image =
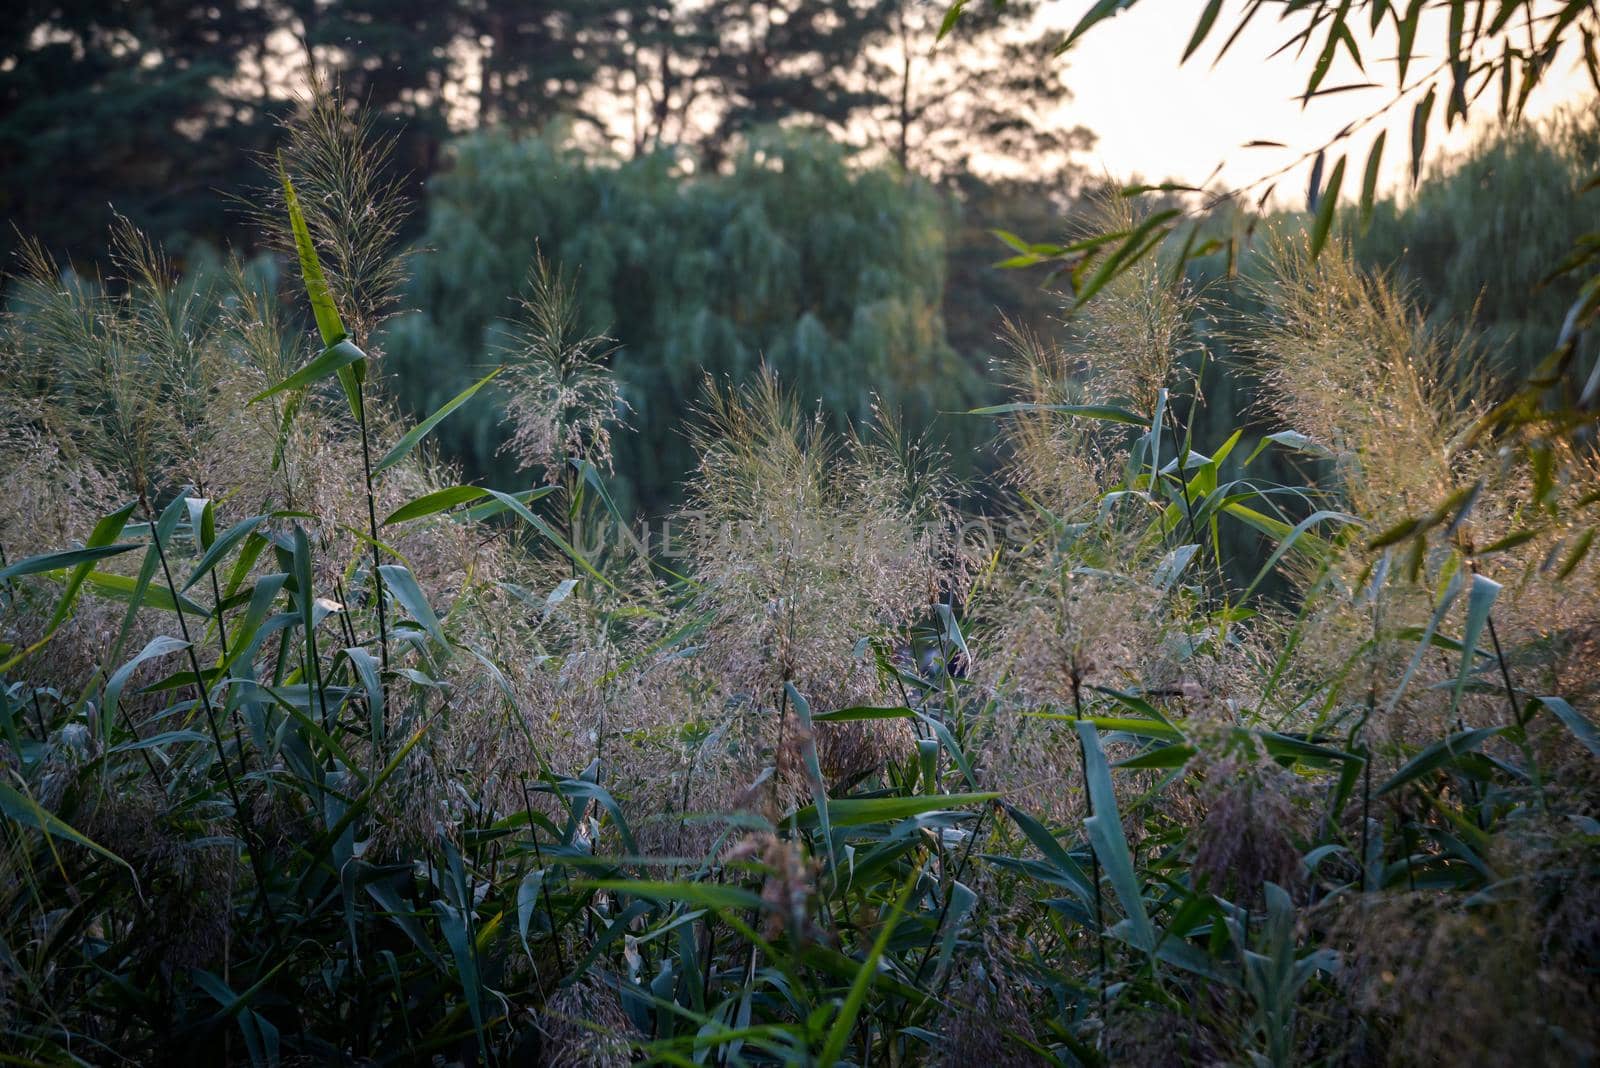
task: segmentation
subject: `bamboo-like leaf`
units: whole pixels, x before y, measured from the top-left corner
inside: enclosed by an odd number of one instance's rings
[[[1436,88],[1430,87],[1426,95],[1414,108],[1411,127],[1411,182],[1414,187],[1420,179],[1421,163],[1427,140],[1427,127],[1436,98]]]
[[[793,683],[785,681],[785,692],[799,719],[802,731],[800,739],[808,780],[819,822],[820,830],[828,851],[830,871],[837,868],[830,825],[827,788],[820,766],[815,736],[815,730],[809,704]]]
[[[222,561],[236,544],[255,531],[268,517],[264,514],[247,518],[237,523],[211,542],[180,592],[190,589]]]
[[[348,339],[342,339],[323,350],[317,357],[283,380],[252,397],[248,403],[253,404],[282,392],[302,389],[365,360],[365,353]]]
[[[489,491],[480,487],[458,485],[437,490],[414,499],[398,508],[382,521],[381,526],[387,526],[436,514],[465,503],[478,500],[488,495]]]
[[[87,584],[103,595],[128,604],[132,607],[147,607],[176,612],[176,604],[180,602],[184,611],[202,617],[209,615],[209,609],[181,595],[176,603],[167,587],[110,572],[92,571],[85,576]],[[46,572],[45,577],[65,582],[69,576],[63,571]]]
[[[951,963],[963,920],[979,900],[976,893],[959,881],[952,881],[949,893],[949,905],[945,913],[944,928],[936,974],[947,973]]]
[[[1370,149],[1364,171],[1359,210],[1360,227],[1364,233],[1370,225],[1374,213],[1376,188],[1387,131],[1379,131]]]
[[[828,818],[834,826],[856,826],[881,822],[895,822],[929,812],[954,809],[995,800],[1001,795],[992,792],[902,796],[871,798],[835,798],[828,801]],[[806,827],[819,823],[816,806],[808,806],[797,811],[792,818],[797,826]]]
[[[1346,158],[1341,155],[1329,176],[1326,186],[1321,192],[1311,238],[1311,255],[1315,258],[1326,244],[1336,212],[1346,165]]]
[[[1150,749],[1137,755],[1119,761],[1113,766],[1120,769],[1141,770],[1172,770],[1184,767],[1196,753],[1195,747],[1185,744],[1165,744]]]
[[[1285,535],[1238,601],[1242,602],[1247,599],[1272,571],[1279,562],[1312,527],[1327,522],[1351,525],[1357,524],[1361,521],[1355,516],[1323,508],[1302,520]]]
[[[470,927],[472,919],[470,909],[453,905],[441,899],[433,901],[439,919],[441,928],[454,957],[459,978],[480,1044],[483,1042],[484,1021],[476,953],[473,946]]]
[[[447,972],[447,966],[434,947],[433,941],[419,923],[414,909],[407,906],[398,898],[388,884],[381,882],[369,882],[364,885],[367,893],[382,908],[382,913],[407,936],[426,960],[442,973]]]
[[[954,0],[950,4],[942,18],[936,37],[935,43],[941,42],[953,30],[961,16],[969,0]]]
[[[1314,214],[1317,210],[1322,190],[1322,177],[1325,164],[1325,150],[1319,150],[1314,158],[1307,185],[1307,211]]]
[[[1446,614],[1457,598],[1463,585],[1461,576],[1458,571],[1447,583],[1438,600],[1409,663],[1385,710],[1390,714],[1394,712],[1407,689],[1413,676],[1420,666],[1424,655],[1432,644],[1434,635]]]
[[[1055,54],[1059,55],[1065,52],[1096,24],[1132,6],[1137,0],[1098,0],[1081,18],[1068,35],[1055,49]]]
[[[829,1030],[817,1063],[832,1068],[842,1056],[872,980],[878,971],[878,964],[921,877],[921,868],[914,868],[907,877],[888,916],[883,922],[869,952],[862,962],[838,1015]]]
[[[121,857],[90,839],[61,819],[41,806],[31,797],[20,792],[4,782],[0,782],[0,812],[18,823],[32,827],[55,838],[83,847],[123,867],[133,876],[135,870]]]
[[[1321,83],[1331,68],[1332,63],[1337,54],[1338,46],[1341,40],[1341,31],[1345,29],[1343,19],[1348,5],[1341,5],[1332,18],[1323,46],[1312,68],[1302,99],[1303,103],[1315,95]]]
[[[1425,0],[1410,0],[1405,16],[1398,22],[1397,43],[1397,81],[1399,86],[1404,86],[1408,69],[1413,53],[1415,37]]]
[[[818,722],[850,722],[902,718],[916,718],[916,713],[912,709],[902,706],[878,707],[854,706],[822,713],[814,714],[813,719]]]
[[[1242,738],[1249,736],[1259,740],[1268,753],[1275,758],[1286,759],[1311,766],[1324,766],[1353,761],[1359,762],[1361,758],[1358,754],[1309,741],[1302,737],[1269,731],[1247,731],[1243,728],[1235,728],[1236,734]]]
[[[1468,596],[1467,619],[1462,641],[1463,653],[1452,696],[1452,713],[1458,708],[1467,680],[1475,665],[1478,641],[1487,622],[1494,602],[1501,589],[1500,584],[1480,574],[1473,574]]]
[[[173,610],[174,604],[164,584],[153,586],[160,559],[156,546],[170,544],[182,511],[183,499],[178,496],[164,509],[153,528],[151,544],[147,547],[137,576],[130,582],[116,576],[93,571],[86,581],[99,586],[98,575],[108,580],[120,580],[121,590],[108,589],[104,591],[114,598],[125,600],[127,606],[118,634],[107,656],[107,661],[114,662],[120,659],[123,645],[131,634],[139,608],[156,601],[165,601],[167,610]],[[206,610],[197,606],[198,613],[203,616]]]
[[[0,581],[28,575],[59,571],[69,568],[74,568],[74,575],[64,577],[67,582],[84,580],[77,573],[84,564],[91,565],[97,561],[121,554],[140,547],[140,543],[120,543],[47,553],[26,558],[0,570]]]
[[[1222,7],[1222,0],[1209,0],[1200,17],[1191,36],[1180,61],[1180,65],[1185,62],[1199,49],[1210,32]]]
[[[1556,576],[1560,580],[1565,580],[1573,573],[1591,549],[1596,537],[1596,527],[1589,527],[1582,532],[1574,542],[1566,554]]]
[[[1131,925],[1133,943],[1146,951],[1155,949],[1155,933],[1143,900],[1122,826],[1108,765],[1095,724],[1079,721],[1077,728],[1083,746],[1089,794],[1095,815],[1085,821],[1092,845]]]
[[[1547,709],[1560,720],[1577,739],[1596,757],[1600,757],[1600,731],[1564,699],[1552,696],[1541,696],[1531,699],[1537,704]]]
[[[555,792],[572,803],[574,815],[588,802],[592,801],[604,808],[614,823],[624,846],[630,854],[638,853],[638,847],[621,807],[609,791],[604,787],[588,778],[570,778],[560,780],[552,786],[543,782],[534,788],[537,792]]]
[[[1507,551],[1529,542],[1543,533],[1543,528],[1537,527],[1530,527],[1517,530],[1485,546],[1478,550],[1478,556],[1482,556]]]
[[[340,319],[294,187],[279,156],[279,170],[302,277],[324,347],[324,355],[286,382],[295,380],[332,353],[337,353],[311,380],[319,379],[329,373],[336,374],[346,397],[350,412],[359,422],[363,417],[362,388],[366,374],[365,356],[350,340]],[[282,383],[261,395],[266,396],[286,388],[299,388],[310,383],[301,381],[292,386]]]
[[[1268,447],[1275,444],[1292,451],[1320,457],[1332,456],[1329,450],[1307,435],[1293,430],[1285,430],[1263,436],[1256,447],[1244,461],[1242,466],[1248,466]]]
[[[518,927],[520,939],[531,961],[533,955],[527,938],[528,928],[541,891],[545,873],[544,869],[537,869],[528,873],[519,884],[517,894]]]
[[[1150,584],[1163,592],[1169,592],[1181,577],[1201,547],[1193,542],[1178,547],[1166,554],[1158,564],[1151,575]]]
[[[147,661],[188,647],[188,643],[169,636],[156,636],[150,640],[141,652],[114,672],[108,681],[102,693],[101,704],[102,723],[100,736],[105,739],[108,722],[115,714],[123,690],[135,670]]]
[[[221,979],[210,972],[198,967],[189,971],[194,983],[222,1006],[218,1014],[222,1018],[236,1017],[252,1067],[276,1064],[278,1057],[276,1028],[271,1029],[272,1040],[269,1047],[260,1025],[266,1021],[244,1006],[248,995],[238,995]],[[285,958],[273,971],[287,963]]]
[[[1169,228],[1168,223],[1182,215],[1182,210],[1173,208],[1154,212],[1137,226],[1114,251],[1104,257],[1093,275],[1075,293],[1075,306],[1080,307],[1086,303],[1114,278],[1137,264],[1163,240]]]
[[[306,395],[302,392],[296,392],[286,398],[283,409],[279,418],[273,456],[270,468],[275,473],[281,469],[285,458],[291,431],[300,407]]]
[[[1367,543],[1367,550],[1375,550],[1385,548],[1410,538],[1424,527],[1422,520],[1416,517],[1406,517],[1389,527]]]
[[[975,790],[978,784],[976,775],[968,759],[948,727],[938,719],[924,713],[918,713],[918,718],[930,728],[952,759],[969,787]]]
[[[385,738],[385,714],[384,693],[380,665],[368,650],[360,647],[349,647],[344,650],[366,693],[369,715],[370,737],[378,752],[382,751]]]
[[[613,879],[584,880],[578,884],[581,888],[612,891],[659,902],[675,902],[716,909],[723,908],[759,911],[764,907],[760,897],[750,891],[728,884],[681,881],[660,881]]]
[[[1060,843],[1052,833],[1029,814],[1008,803],[1002,802],[1006,812],[1017,826],[1039,851],[1044,863],[1055,872],[1062,884],[1072,888],[1084,902],[1093,902],[1093,890],[1089,876]]]
[[[385,584],[414,620],[421,625],[442,649],[448,651],[450,647],[440,621],[430,605],[426,596],[410,570],[402,565],[380,565],[379,572]]]
[[[1383,796],[1476,750],[1486,741],[1505,732],[1506,727],[1488,727],[1457,732],[1428,746],[1404,765],[1376,791],[1376,796]]]
[[[157,748],[174,744],[187,744],[210,745],[212,739],[199,731],[180,729],[139,738],[135,740],[118,744],[109,748],[106,753],[115,754]],[[186,677],[191,683],[194,676],[190,672]]]
[[[1126,717],[1108,717],[1102,716],[1082,717],[1070,712],[1034,712],[1027,715],[1038,718],[1067,721],[1077,724],[1089,724],[1101,730],[1129,734],[1137,737],[1166,742],[1184,741],[1184,736],[1178,728],[1171,724],[1161,720]]]
[[[329,349],[348,336],[338,314],[333,297],[320,263],[296,190],[280,155],[278,161],[279,175],[303,281],[324,346]]]
[[[525,505],[556,492],[560,487],[548,485],[512,494],[496,495],[494,500],[473,506],[460,513],[459,518],[465,521],[479,522],[512,510],[513,505],[507,503],[507,498],[516,503]]]
[[[446,418],[469,400],[498,374],[502,368],[496,368],[475,383],[444,404],[435,412],[409,431],[373,466],[372,474],[376,475],[404,459],[420,441]]]
[[[1215,62],[1219,62],[1231,49],[1244,32],[1257,13],[1266,5],[1265,0],[1249,0],[1244,16],[1236,23],[1232,31],[1220,50]]]
[[[971,409],[966,413],[972,415],[996,415],[1023,412],[1054,412],[1067,415],[1144,427],[1149,425],[1149,418],[1116,406],[1099,405],[1050,404],[1031,402],[1014,402]]]
[[[93,560],[86,560],[76,566],[68,577],[66,587],[58,601],[46,629],[51,634],[68,618],[82,586],[93,566]],[[137,502],[131,500],[122,508],[101,518],[96,524],[86,544],[87,549],[111,546],[121,534]]]
[[[520,501],[511,495],[491,489],[487,492],[507,509],[516,514],[559,548],[575,563],[593,577],[609,588],[615,589],[614,584],[600,572],[580,553],[543,520],[532,512]]]

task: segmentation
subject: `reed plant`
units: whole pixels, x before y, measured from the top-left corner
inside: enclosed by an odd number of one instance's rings
[[[666,539],[639,538],[609,492],[610,443],[630,431],[602,340],[577,337],[571,285],[538,261],[504,384],[506,441],[532,485],[465,485],[427,439],[487,378],[411,426],[390,406],[376,327],[393,306],[398,218],[375,141],[325,93],[305,107],[273,172],[272,228],[297,267],[282,294],[240,266],[207,286],[185,280],[131,227],[117,230],[112,277],[77,279],[30,251],[3,326],[0,467],[10,500],[0,519],[0,1048],[16,1063],[841,1064],[1496,1063],[1526,1049],[1574,1065],[1600,1055],[1593,1003],[1600,875],[1596,458],[1577,436],[1504,449],[1478,418],[1495,391],[1469,336],[1444,337],[1394,285],[1286,232],[1271,246],[1253,320],[1228,324],[1155,258],[1120,274],[1074,316],[1071,357],[1016,327],[1004,364],[1013,399],[970,414],[999,430],[991,511],[967,516],[939,448],[903,435],[891,413],[840,436],[769,371],[741,384],[711,380],[685,426],[700,460]],[[1282,429],[1196,441],[1194,404],[1222,368],[1198,358],[1197,335],[1233,329]],[[1325,475],[1289,484],[1258,476],[1268,449]],[[1115,199],[1101,225],[1113,233],[1134,223]],[[1256,549],[1247,569],[1221,555],[1242,540]]]

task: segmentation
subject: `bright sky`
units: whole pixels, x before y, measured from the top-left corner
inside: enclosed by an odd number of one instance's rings
[[[1375,112],[1394,98],[1393,30],[1386,26],[1379,43],[1356,34],[1368,68],[1365,76],[1341,53],[1323,87],[1366,81],[1378,82],[1380,87],[1328,95],[1302,108],[1299,99],[1323,36],[1319,31],[1306,54],[1266,58],[1305,23],[1279,24],[1269,9],[1257,16],[1220,62],[1212,63],[1237,22],[1243,3],[1228,1],[1202,48],[1182,66],[1178,65],[1203,5],[1172,0],[1147,0],[1091,29],[1065,60],[1067,83],[1075,97],[1066,117],[1097,132],[1100,141],[1082,161],[1121,180],[1201,182],[1223,163],[1218,182],[1233,188],[1250,184],[1320,146],[1350,120]],[[1408,100],[1331,152],[1326,165],[1331,170],[1339,151],[1349,152],[1344,189],[1346,198],[1358,194],[1370,144],[1380,128],[1388,130],[1379,188],[1404,184],[1409,167],[1412,100]],[[1537,118],[1566,103],[1595,100],[1576,48],[1562,54],[1530,100],[1527,115]],[[1437,64],[1445,34],[1445,13],[1434,9],[1421,19],[1409,79]],[[1446,135],[1443,119],[1446,108],[1441,89],[1429,135],[1428,157],[1465,148],[1474,135],[1460,122]],[[1274,200],[1286,206],[1303,205],[1310,162],[1279,178]],[[1070,27],[1091,5],[1083,0],[1055,0],[1041,13]],[[1472,104],[1473,127],[1492,125],[1498,106],[1498,85]],[[1278,141],[1288,149],[1240,147],[1250,140]]]

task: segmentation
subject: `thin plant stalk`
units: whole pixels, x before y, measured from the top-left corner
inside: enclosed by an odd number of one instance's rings
[[[560,935],[551,900],[548,883],[541,879],[542,902],[551,931],[552,946],[555,953],[559,972],[564,976],[566,972],[560,944]],[[532,828],[531,819],[533,808],[525,775],[520,780],[525,807],[530,817],[530,837],[534,850],[536,863],[543,869],[544,863],[536,831]]]
[[[1368,856],[1370,827],[1371,781],[1372,754],[1367,731],[1369,720],[1377,706],[1378,668],[1377,660],[1381,630],[1381,612],[1382,602],[1375,587],[1373,601],[1373,629],[1367,709],[1358,727],[1363,763],[1363,785],[1359,864],[1361,872],[1361,887],[1363,894],[1369,890]]]
[[[1101,1034],[1103,1037],[1108,1015],[1108,1001],[1106,985],[1108,969],[1108,956],[1105,941],[1104,906],[1098,857],[1091,844],[1090,852],[1098,953],[1098,985],[1101,1019]],[[1088,790],[1087,756],[1081,735],[1078,740],[1081,772],[1085,786],[1085,796],[1090,819],[1095,817],[1093,797]],[[1080,721],[1085,717],[1081,696],[1081,680],[1075,668],[1071,680],[1075,714]]]
[[[364,396],[364,382],[358,384],[354,393],[360,431],[366,500],[369,522],[369,536],[372,564],[371,586],[376,606],[379,633],[380,653],[386,704],[389,666],[389,656],[385,601],[382,585],[376,507],[368,427]]]
[[[248,849],[257,884],[257,900],[269,925],[276,925],[266,889],[266,873],[257,838],[249,822],[232,768],[229,763],[208,690],[189,631],[182,605],[161,540],[157,518],[147,496],[141,491],[140,496],[151,530],[151,538],[169,591],[173,599],[173,605],[201,704],[221,765],[227,790],[234,809],[235,820]]]
[[[983,828],[983,823],[989,812],[989,807],[985,806],[980,812],[966,843],[953,875],[951,891],[946,894],[937,919],[930,933],[929,939],[913,976],[919,979],[932,954],[935,942],[946,921],[954,896],[954,884],[958,882],[964,874],[973,848]],[[948,972],[943,982],[948,982]]]

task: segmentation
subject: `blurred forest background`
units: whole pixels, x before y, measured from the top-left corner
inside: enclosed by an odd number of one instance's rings
[[[498,361],[537,249],[574,277],[586,329],[610,335],[633,433],[618,440],[617,463],[625,506],[655,514],[675,502],[692,454],[677,425],[709,374],[744,379],[765,360],[836,428],[861,420],[875,402],[902,411],[913,430],[933,426],[965,470],[987,422],[951,415],[993,398],[988,364],[1005,317],[1051,336],[1064,299],[1038,275],[995,267],[1009,252],[993,231],[1057,241],[1109,180],[1086,164],[1095,134],[1071,123],[1070,69],[1048,57],[1063,33],[1050,5],[973,6],[960,33],[935,44],[943,6],[907,0],[584,0],[246,0],[53,3],[21,0],[0,21],[0,213],[8,222],[0,247],[9,262],[20,234],[35,235],[86,278],[116,212],[158,239],[200,281],[234,253],[270,278],[284,266],[259,248],[248,208],[313,57],[392,142],[391,164],[421,196],[401,236],[414,245],[404,299],[377,339],[383,373],[406,408],[428,413]],[[1600,127],[1591,102],[1542,125],[1490,134],[1467,156],[1435,161],[1415,190],[1381,203],[1367,227],[1346,220],[1362,262],[1398,272],[1439,320],[1483,330],[1506,371],[1525,370],[1547,351],[1577,288],[1571,277],[1527,292],[1579,233],[1599,227],[1600,200],[1569,195],[1600,163]],[[498,401],[487,391],[440,430],[440,447],[470,478],[509,482],[513,464],[499,455]],[[1206,397],[1197,432],[1250,420],[1249,379],[1231,375]],[[1251,266],[1220,251],[1187,264],[1194,287],[1223,304],[1244,300],[1222,278]],[[1216,235],[1249,235],[1275,204],[1210,208]],[[1209,358],[1229,358],[1224,338],[1203,337]],[[1146,175],[1147,180],[1200,181],[1200,175]]]

